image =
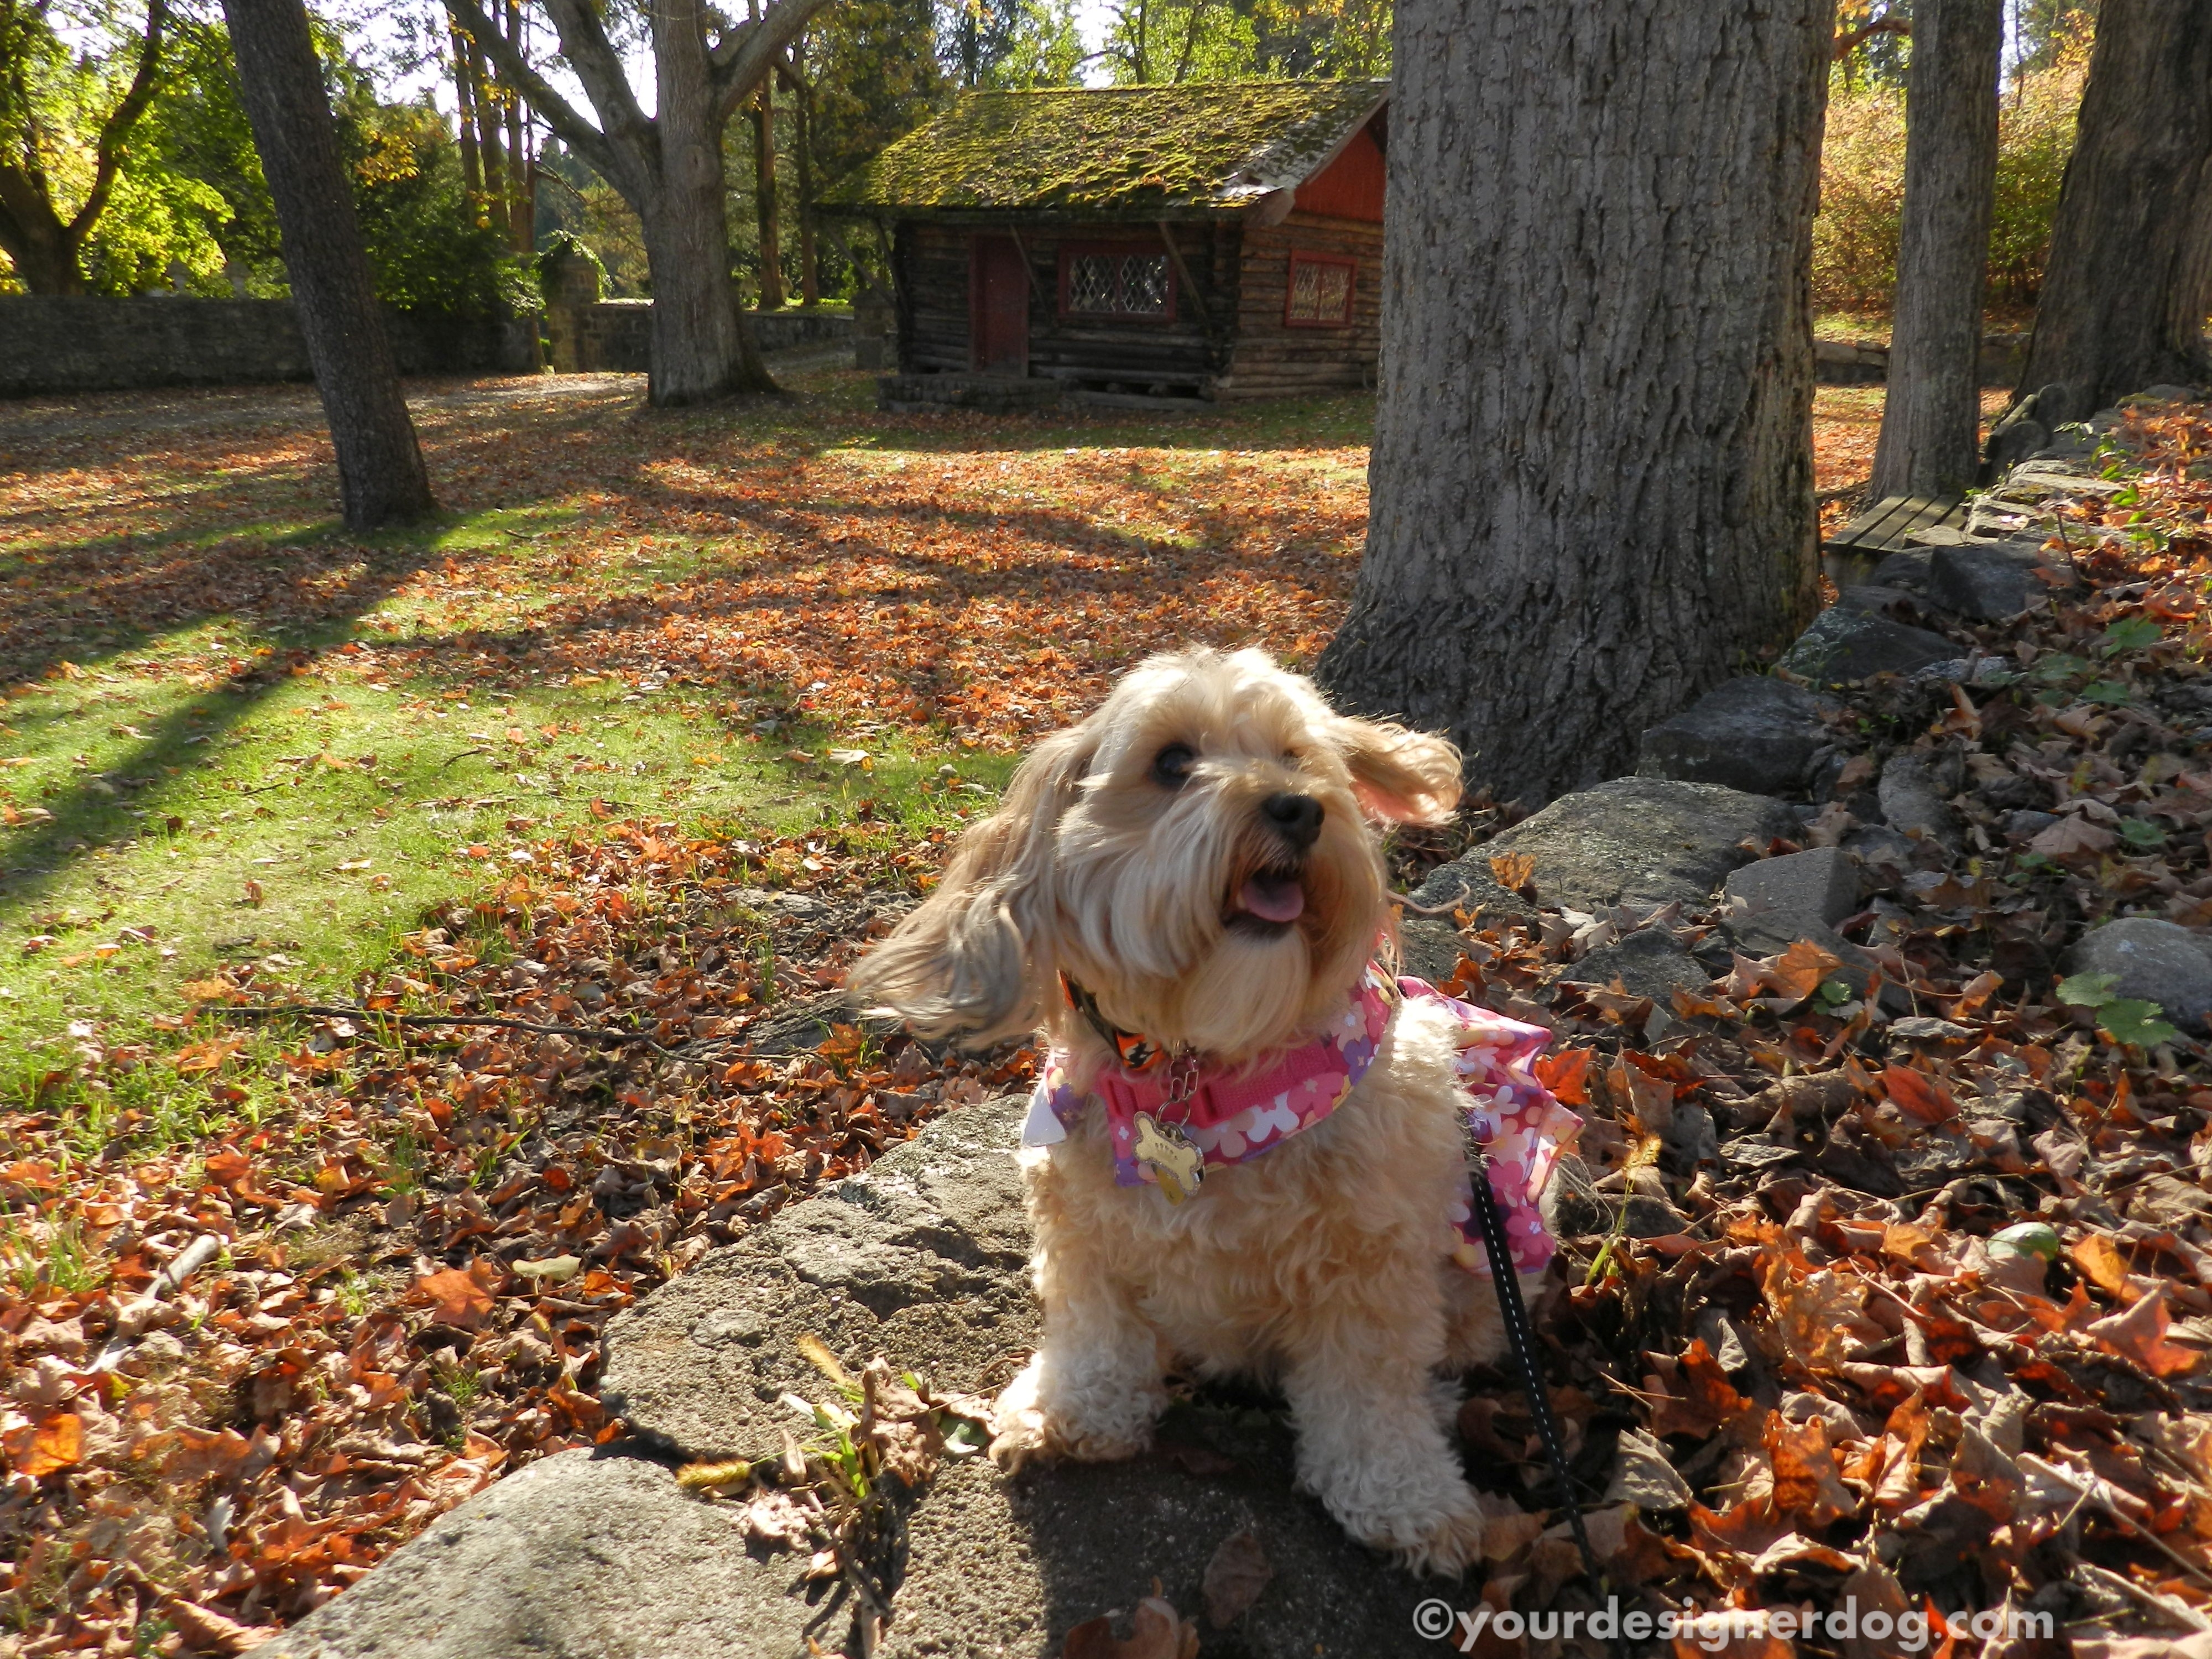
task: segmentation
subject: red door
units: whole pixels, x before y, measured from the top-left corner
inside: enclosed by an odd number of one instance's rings
[[[1029,275],[1018,246],[1011,238],[979,236],[972,239],[969,287],[971,356],[974,368],[981,374],[1026,376],[1029,313]]]

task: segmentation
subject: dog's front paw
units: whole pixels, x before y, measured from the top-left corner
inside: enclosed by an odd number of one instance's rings
[[[1441,1500],[1396,1512],[1350,1514],[1341,1516],[1349,1532],[1367,1544],[1389,1553],[1412,1572],[1455,1577],[1483,1559],[1484,1517],[1473,1492],[1463,1485]]]
[[[1087,1392],[1048,1385],[1042,1355],[1033,1359],[1000,1396],[994,1407],[990,1456],[1009,1474],[1033,1460],[1119,1461],[1139,1454],[1151,1444],[1153,1422],[1164,1402],[1164,1395],[1156,1390],[1096,1388]]]

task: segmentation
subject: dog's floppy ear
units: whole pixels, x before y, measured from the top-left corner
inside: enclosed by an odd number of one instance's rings
[[[1390,822],[1433,825],[1448,820],[1462,793],[1461,754],[1455,745],[1441,738],[1409,730],[1397,723],[1335,716],[1329,733],[1351,772],[1356,793],[1363,808],[1375,817]]]
[[[1091,758],[1091,742],[1081,727],[1049,737],[1018,769],[998,812],[963,835],[936,890],[853,969],[848,988],[871,1011],[896,1014],[929,1038],[959,1036],[979,1046],[1026,1032],[1039,1022],[1040,954],[1049,956],[1050,898],[1046,890],[1056,827]]]

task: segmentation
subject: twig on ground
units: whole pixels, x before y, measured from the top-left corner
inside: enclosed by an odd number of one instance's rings
[[[622,1045],[638,1043],[674,1058],[678,1052],[644,1033],[618,1028],[539,1024],[506,1017],[412,1014],[341,1005],[281,1004],[210,1007],[203,1011],[218,1016],[248,1018],[298,1016],[356,1018],[421,1026],[479,1026],[517,1030],[540,1035],[554,1035]]]

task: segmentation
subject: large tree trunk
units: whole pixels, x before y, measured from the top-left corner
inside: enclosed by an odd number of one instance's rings
[[[343,520],[349,528],[364,529],[428,515],[436,510],[380,311],[302,0],[224,0],[224,8],[252,129],[278,218],[291,293],[336,448]]]
[[[674,406],[708,401],[736,392],[777,390],[740,319],[731,283],[723,158],[705,41],[698,26],[695,0],[655,0],[653,9],[661,166],[658,186],[640,214],[653,286],[653,348],[648,396],[656,405]]]
[[[80,295],[87,291],[78,258],[79,242],[52,208],[40,181],[34,179],[26,168],[0,162],[0,246],[10,257],[17,278],[33,295]]]
[[[2081,418],[2118,397],[2160,382],[2191,382],[2212,377],[2203,328],[2212,303],[2212,8],[2203,0],[2103,0],[2074,153],[2066,170],[2021,392],[2064,382],[2066,412],[2038,404],[2038,420]]]
[[[1907,149],[1896,304],[1887,393],[1871,485],[1872,495],[1954,494],[1974,483],[1979,453],[1978,356],[1997,145],[1998,64],[2002,30],[2002,0],[1919,0],[1915,7],[1907,106]]]
[[[1793,0],[1725,10],[1678,0],[1401,0],[1394,61],[1383,300],[1382,381],[1370,474],[1370,530],[1351,615],[1322,659],[1321,677],[1347,706],[1445,730],[1468,750],[1470,780],[1529,805],[1629,769],[1641,731],[1794,635],[1815,606],[1817,526],[1811,463],[1810,242],[1833,0]]]

